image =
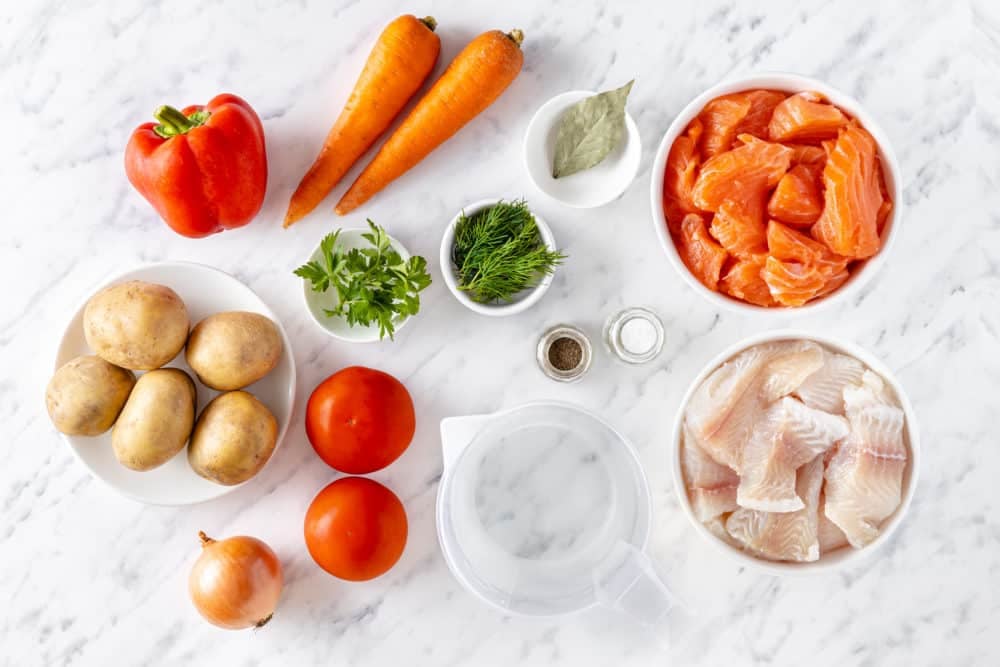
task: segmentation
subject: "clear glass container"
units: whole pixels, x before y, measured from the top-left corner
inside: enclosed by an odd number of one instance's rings
[[[537,361],[542,371],[550,378],[562,382],[573,382],[579,380],[589,369],[592,359],[592,346],[589,339],[583,331],[570,325],[561,324],[553,327],[546,331],[539,340],[536,351]],[[549,354],[552,346],[559,338],[567,338],[577,343],[581,350],[581,358],[579,363],[572,369],[561,370],[553,364]]]
[[[651,361],[661,352],[664,341],[664,327],[659,317],[650,310],[640,307],[632,307],[623,310],[608,319],[604,329],[604,340],[609,350],[622,361],[631,364],[641,364]]]

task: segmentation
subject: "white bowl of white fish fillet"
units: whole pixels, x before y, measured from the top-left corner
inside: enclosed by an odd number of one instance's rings
[[[774,331],[748,338],[720,353],[695,379],[681,403],[673,433],[673,477],[682,508],[699,533],[718,548],[743,563],[780,575],[836,569],[851,565],[886,543],[905,515],[913,496],[920,459],[917,429],[911,405],[897,380],[879,360],[855,345],[816,334],[794,331]]]

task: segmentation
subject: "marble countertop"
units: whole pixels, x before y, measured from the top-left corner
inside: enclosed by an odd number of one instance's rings
[[[1000,18],[985,2],[912,1],[870,2],[665,3],[556,1],[544,3],[424,2],[65,2],[42,0],[0,8],[0,124],[3,128],[0,347],[0,415],[4,444],[0,460],[0,664],[19,665],[665,665],[963,665],[1000,663],[1000,523],[996,489],[1000,458],[995,432],[1000,380],[1000,88]],[[374,475],[404,499],[411,535],[401,562],[382,578],[359,584],[336,581],[314,565],[303,546],[302,517],[314,493],[336,475],[314,455],[303,432],[301,400],[283,447],[259,478],[221,499],[188,508],[145,507],[119,497],[88,475],[47,421],[42,400],[59,337],[72,310],[102,277],[127,266],[166,258],[218,265],[252,287],[278,313],[294,343],[300,397],[333,371],[353,363],[381,368],[399,377],[414,395],[418,417],[417,438],[399,462]],[[716,311],[682,282],[657,246],[649,210],[649,171],[656,146],[672,118],[690,98],[721,78],[762,69],[794,70],[821,78],[859,98],[888,131],[903,168],[902,230],[886,266],[855,300],[831,311],[776,323]],[[919,416],[924,451],[920,485],[907,519],[886,549],[859,567],[839,573],[780,579],[741,568],[704,543],[679,511],[666,454],[671,421],[687,383],[723,346],[779,323],[840,336],[871,350],[899,375]],[[565,399],[596,410],[634,442],[651,483],[654,521],[649,551],[658,568],[698,615],[666,650],[660,637],[600,610],[557,620],[505,618],[467,594],[449,574],[435,537],[434,500],[442,465],[437,424],[443,416],[484,412],[539,398]],[[443,64],[483,29],[520,27],[526,32],[524,70],[513,86],[483,115],[371,203],[343,220],[334,218],[331,198],[311,217],[287,231],[279,227],[288,198],[346,97],[374,38],[388,19],[409,11],[438,18]],[[159,105],[203,102],[222,90],[245,96],[264,118],[270,169],[267,200],[258,219],[248,227],[195,242],[170,234],[123,176],[122,154],[129,132]],[[292,270],[333,225],[359,226],[367,216],[388,227],[411,251],[428,257],[434,279],[420,315],[391,344],[351,345],[329,339],[308,319]],[[622,199],[597,210],[573,211],[543,198],[522,169],[521,140],[534,109],[551,96],[569,89],[608,89],[636,78],[629,107],[644,140],[641,173]],[[446,290],[436,259],[443,225],[462,205],[487,196],[527,196],[571,257],[541,304],[515,318],[487,319],[465,310]],[[196,555],[198,529],[217,535],[250,534],[270,542],[284,561],[287,584],[278,614],[262,631],[231,633],[202,623],[187,600],[186,575]],[[604,318],[629,305],[648,305],[664,318],[668,340],[662,357],[648,367],[626,367],[599,353],[586,380],[557,386],[541,374],[533,358],[536,335],[554,322],[576,323],[597,340]]]

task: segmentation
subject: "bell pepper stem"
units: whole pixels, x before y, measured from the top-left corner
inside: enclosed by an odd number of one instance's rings
[[[155,133],[163,138],[167,138],[187,133],[194,128],[204,124],[211,112],[197,111],[186,117],[180,110],[168,105],[163,105],[156,109],[153,115],[160,124],[153,128]]]

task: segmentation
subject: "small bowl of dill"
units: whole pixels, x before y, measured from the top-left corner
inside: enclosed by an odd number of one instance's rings
[[[543,220],[531,212],[524,200],[487,199],[470,204],[451,220],[442,239],[440,259],[444,280],[455,298],[472,311],[489,316],[504,316],[523,312],[541,299],[551,283],[556,269],[567,257],[557,249],[551,230]]]

